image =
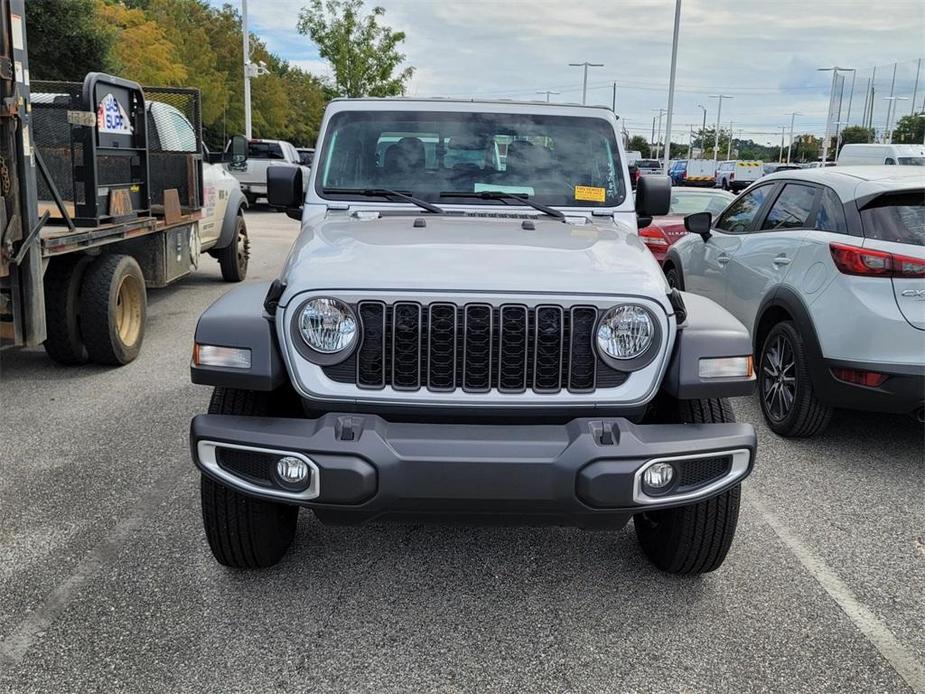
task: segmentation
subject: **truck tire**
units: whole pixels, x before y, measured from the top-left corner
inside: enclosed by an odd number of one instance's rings
[[[240,282],[246,278],[249,256],[249,242],[246,225],[243,216],[239,214],[236,219],[236,227],[231,241],[228,246],[219,250],[217,254],[222,274],[223,280],[227,282]]]
[[[775,325],[768,333],[762,345],[758,367],[758,388],[759,402],[767,425],[778,435],[786,437],[810,437],[820,432],[830,423],[833,411],[832,407],[819,401],[815,394],[809,370],[809,364],[802,336],[791,321],[784,321]]]
[[[82,254],[60,257],[52,260],[45,274],[44,283],[46,322],[46,339],[43,344],[47,354],[52,360],[65,365],[77,365],[86,363],[88,356],[80,331],[80,289],[85,268],[93,258]]]
[[[740,503],[741,486],[737,485],[719,495],[697,503],[681,507],[639,513],[634,516],[634,525],[637,537],[643,551],[656,567],[668,573],[683,575],[701,574],[715,570],[721,566],[727,554],[736,530]],[[676,400],[677,405],[674,418],[680,423],[712,423],[735,422],[735,417],[731,407],[726,399]]]
[[[201,479],[201,498],[203,522],[208,543],[214,557],[220,564],[235,568],[264,568],[277,564],[285,554],[295,537],[299,506],[261,500],[242,494],[202,474]],[[209,409],[209,414],[230,414],[242,416],[261,416],[269,414],[268,394],[236,389],[218,387],[214,390]]]
[[[144,276],[137,262],[131,256],[115,254],[98,257],[86,270],[81,284],[80,313],[81,334],[91,361],[101,364],[114,365],[124,365],[134,360],[139,354],[144,335],[146,315],[146,293]]]

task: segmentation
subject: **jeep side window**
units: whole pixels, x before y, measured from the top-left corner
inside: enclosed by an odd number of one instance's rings
[[[817,189],[813,186],[792,183],[788,183],[774,202],[761,226],[761,230],[806,228],[806,224],[812,211]]]
[[[819,207],[816,214],[814,228],[818,230],[834,232],[844,234],[848,233],[847,226],[843,206],[838,196],[831,190],[826,187],[823,191]]]
[[[726,210],[715,225],[716,229],[733,233],[742,233],[748,231],[751,227],[755,217],[766,199],[770,186],[765,185],[744,194]]]

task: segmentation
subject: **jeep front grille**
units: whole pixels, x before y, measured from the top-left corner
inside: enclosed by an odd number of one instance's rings
[[[502,393],[522,393],[528,390],[541,394],[561,392],[586,393],[601,387],[615,387],[624,383],[629,374],[610,368],[598,358],[593,346],[593,333],[599,310],[592,306],[563,307],[551,305],[531,307],[519,304],[492,305],[485,303],[470,303],[462,306],[444,302],[433,303],[361,301],[355,307],[362,329],[362,341],[353,355],[342,363],[322,368],[330,379],[368,389],[381,389],[390,385],[394,390],[413,391],[424,388],[436,392],[451,392],[458,389],[474,393],[496,390]]]

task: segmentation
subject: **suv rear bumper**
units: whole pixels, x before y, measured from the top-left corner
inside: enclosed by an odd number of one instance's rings
[[[433,423],[390,423],[376,415],[328,414],[318,419],[295,419],[200,415],[190,424],[193,460],[203,473],[247,495],[311,507],[322,521],[357,523],[380,517],[417,515],[458,516],[501,522],[506,519],[585,526],[619,526],[639,511],[690,504],[716,495],[739,483],[751,470],[755,458],[756,434],[747,424],[636,425],[623,418],[583,418],[557,425],[468,425]],[[275,460],[288,454],[298,455],[312,467],[312,484],[303,492],[286,491],[274,479]],[[671,493],[658,497],[645,494],[641,481],[643,469],[662,459],[674,465],[676,482]],[[255,460],[249,471],[263,470],[261,478],[243,477],[221,462],[227,448],[243,450]]]
[[[814,380],[814,385],[819,399],[837,408],[910,415],[920,417],[925,403],[925,365],[912,365],[886,364],[825,359],[823,363],[823,368]],[[879,387],[869,387],[845,382],[838,379],[833,375],[833,369],[850,369],[882,373],[888,377]]]

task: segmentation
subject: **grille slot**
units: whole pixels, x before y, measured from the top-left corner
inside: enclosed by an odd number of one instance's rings
[[[701,487],[727,474],[731,468],[732,456],[727,455],[689,460],[680,465],[679,490],[685,491]]]
[[[269,453],[222,447],[218,447],[216,451],[216,460],[220,467],[237,476],[262,486],[272,486],[271,469],[280,456]]]
[[[488,392],[554,394],[566,389],[574,393],[587,393],[599,388],[615,388],[627,381],[628,373],[610,368],[597,357],[592,343],[599,310],[592,306],[563,307],[556,305],[539,305],[534,308],[521,304],[494,306],[484,303],[460,305],[444,301],[425,305],[403,300],[390,305],[380,301],[360,301],[355,307],[361,324],[361,343],[356,352],[343,362],[322,368],[328,378],[341,383],[354,383],[363,389],[381,389],[387,386],[404,391],[414,391],[423,388],[436,392],[451,392],[459,388],[474,393]]]

